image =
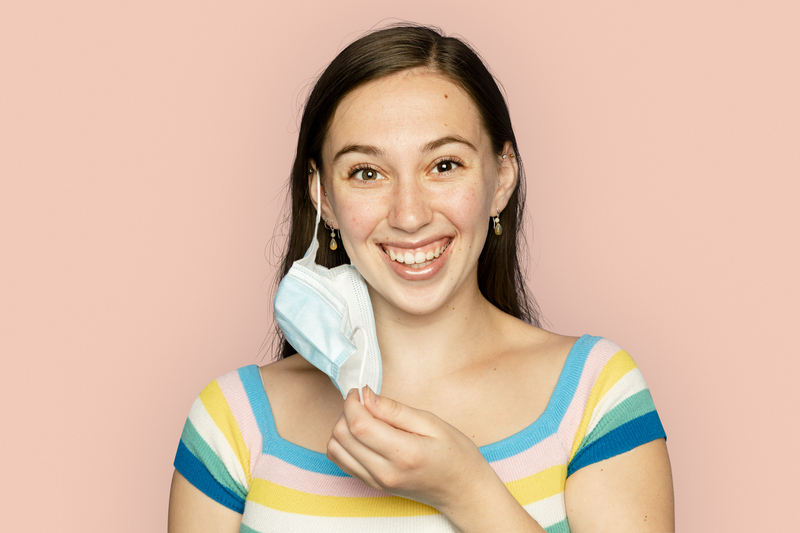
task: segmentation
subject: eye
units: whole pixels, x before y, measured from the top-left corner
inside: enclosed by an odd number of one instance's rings
[[[434,168],[433,172],[438,173],[446,173],[454,170],[461,165],[453,160],[443,160],[438,162],[437,162]]]
[[[361,181],[373,181],[378,179],[381,175],[378,171],[373,168],[368,167],[354,168],[350,173],[350,177],[354,178]]]

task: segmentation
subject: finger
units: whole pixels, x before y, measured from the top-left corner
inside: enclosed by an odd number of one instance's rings
[[[381,436],[381,429],[386,428],[391,429],[384,423],[376,419],[360,404],[358,395],[353,389],[346,399],[342,415],[332,429],[332,435],[347,452],[368,469],[381,464],[385,460],[382,454],[376,451],[373,446],[381,447],[382,439],[395,438],[397,435],[387,434]]]
[[[390,426],[406,432],[424,436],[434,436],[439,423],[443,422],[429,412],[413,408],[387,397],[378,395],[366,386],[365,401],[365,407],[373,417],[384,422]]]
[[[346,450],[336,438],[332,436],[328,441],[326,453],[327,457],[344,471],[351,476],[360,479],[366,484],[374,488],[378,488],[376,481],[367,469]]]
[[[373,472],[407,451],[420,444],[414,440],[420,436],[394,427],[375,417],[360,403],[357,395],[351,391],[346,399],[342,417],[333,428],[333,434],[344,448],[359,461]],[[376,457],[380,457],[384,461],[379,461]]]

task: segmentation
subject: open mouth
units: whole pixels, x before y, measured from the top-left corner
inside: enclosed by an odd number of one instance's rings
[[[450,238],[444,238],[422,247],[411,249],[387,245],[381,245],[381,247],[391,260],[414,269],[419,269],[427,267],[443,254],[452,242]]]

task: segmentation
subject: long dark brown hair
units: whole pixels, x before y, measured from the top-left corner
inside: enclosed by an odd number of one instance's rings
[[[332,117],[340,101],[352,90],[370,81],[409,69],[426,68],[445,76],[468,93],[476,104],[495,153],[500,154],[506,141],[511,141],[519,166],[518,183],[500,217],[504,233],[499,238],[493,234],[493,225],[487,219],[487,238],[478,263],[478,286],[485,298],[501,310],[536,326],[540,326],[539,311],[534,299],[528,294],[520,261],[520,246],[524,241],[522,226],[525,191],[524,172],[506,102],[494,78],[474,50],[457,38],[444,36],[438,28],[402,24],[375,31],[360,38],[345,48],[322,73],[307,100],[301,122],[290,186],[291,210],[283,225],[288,225],[288,237],[276,279],[276,287],[295,261],[303,257],[315,232],[320,233],[315,225],[315,208],[308,191],[310,161],[315,161],[318,169],[322,168],[322,147]],[[331,251],[326,242],[320,244],[316,262],[328,268],[351,263],[342,245]],[[279,345],[278,358],[289,356],[297,352],[286,340],[276,323],[275,331]]]

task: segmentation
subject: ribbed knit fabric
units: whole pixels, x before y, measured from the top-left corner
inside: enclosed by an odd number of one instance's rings
[[[436,509],[417,502],[375,491],[342,471],[323,454],[296,445],[279,437],[257,365],[250,365],[220,377],[205,388],[193,404],[178,447],[175,468],[195,486],[222,505],[243,514],[240,532],[255,533],[280,532],[450,532],[454,529]],[[565,479],[580,468],[627,451],[665,435],[645,381],[630,356],[610,340],[583,335],[571,349],[552,396],[543,414],[527,428],[501,441],[479,448],[511,493],[548,533],[569,533],[564,495]]]

